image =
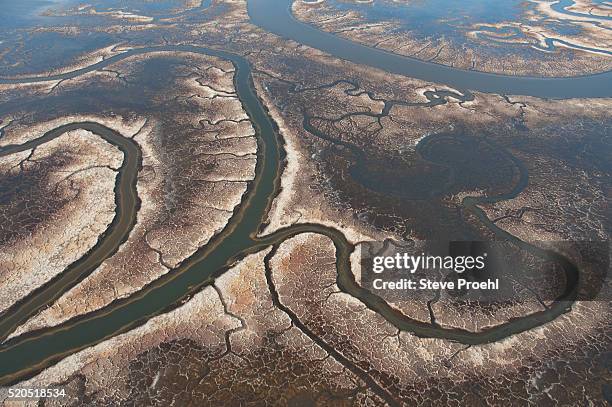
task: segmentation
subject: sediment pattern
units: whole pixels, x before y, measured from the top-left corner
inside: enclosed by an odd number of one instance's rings
[[[610,46],[610,18],[600,6],[590,4],[593,10],[598,10],[602,14],[590,13],[586,2],[577,2],[567,8],[558,7],[561,2],[535,1],[521,4],[517,2],[510,10],[499,9],[479,16],[478,9],[467,9],[464,16],[451,15],[454,11],[452,2],[439,9],[431,12],[438,20],[427,13],[420,4],[381,1],[366,5],[359,1],[347,2],[324,1],[312,2],[297,0],[292,3],[292,11],[295,17],[324,31],[373,47],[424,61],[465,69],[509,75],[532,76],[571,76],[609,71],[611,67],[612,50]]]
[[[244,2],[214,1],[152,11],[89,5],[63,13],[114,21],[108,32],[133,35],[132,40],[106,46],[30,77],[23,66],[9,67],[16,48],[9,50],[0,71],[14,73],[0,87],[0,204],[2,256],[0,262],[7,313],[0,315],[0,384],[33,387],[61,386],[69,397],[56,400],[29,400],[25,405],[382,405],[605,405],[609,383],[609,301],[573,302],[582,286],[566,272],[567,283],[551,296],[537,275],[518,281],[522,296],[488,307],[462,303],[442,293],[408,299],[379,296],[362,287],[358,253],[368,248],[367,240],[404,241],[428,239],[510,239],[525,258],[549,254],[581,276],[597,265],[587,244],[541,245],[535,240],[606,240],[610,226],[606,213],[609,143],[609,99],[550,100],[455,89],[352,64],[265,33],[248,23]],[[203,38],[232,52],[184,44]],[[578,2],[567,11],[584,14],[584,5]],[[124,186],[126,168],[132,168],[133,179]],[[177,33],[174,23],[184,24],[185,32]],[[0,400],[11,406],[4,388]],[[49,256],[49,246],[64,250]],[[155,37],[155,45],[141,43]],[[90,260],[93,268],[79,266]]]

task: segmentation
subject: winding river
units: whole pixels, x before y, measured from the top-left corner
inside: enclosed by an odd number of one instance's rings
[[[87,130],[119,148],[124,157],[122,164],[118,171],[115,189],[115,216],[106,231],[100,236],[97,244],[81,258],[67,267],[63,272],[0,314],[0,341],[4,340],[19,325],[34,315],[45,306],[53,302],[65,292],[94,271],[105,259],[113,255],[118,249],[120,245],[126,241],[136,221],[136,215],[140,205],[136,187],[137,176],[141,166],[142,152],[134,141],[101,124],[90,122],[77,122],[58,127],[48,131],[40,137],[19,145],[11,145],[0,148],[0,157],[35,148],[68,132],[79,129]]]
[[[292,0],[248,0],[248,9],[252,22],[264,29],[280,36],[320,50],[336,57],[393,73],[437,83],[443,83],[458,89],[510,95],[524,95],[547,98],[612,97],[612,71],[593,75],[562,78],[546,78],[511,76],[464,70],[400,55],[376,48],[369,47],[319,30],[294,18],[291,13]]]
[[[492,202],[517,196],[526,184],[526,173],[514,189],[506,196],[483,198],[466,198],[464,205],[474,212],[495,233],[542,255],[554,256],[567,270],[570,283],[566,291],[551,308],[477,333],[459,329],[445,329],[410,319],[393,309],[381,299],[359,286],[351,274],[349,259],[354,247],[339,230],[315,224],[299,224],[282,229],[263,237],[258,237],[273,198],[278,194],[280,176],[285,153],[275,125],[255,92],[248,60],[233,53],[194,46],[164,46],[131,50],[85,68],[55,76],[0,80],[0,83],[37,82],[72,78],[101,68],[134,55],[157,51],[182,51],[216,56],[231,61],[236,69],[234,81],[237,94],[255,127],[258,147],[255,177],[250,184],[241,204],[224,230],[178,267],[131,296],[117,300],[102,309],[65,322],[55,327],[45,328],[9,340],[0,345],[0,385],[6,385],[18,382],[57,362],[66,356],[142,324],[152,317],[173,309],[207,285],[244,256],[281,243],[292,236],[310,232],[324,234],[333,240],[337,253],[338,286],[344,291],[358,298],[371,309],[379,313],[397,327],[420,336],[442,338],[473,345],[491,342],[540,325],[567,311],[575,296],[576,268],[563,257],[530,246],[495,226],[477,206],[484,201]],[[271,31],[282,34],[283,26],[297,41],[319,48],[336,56],[413,77],[451,84],[460,88],[512,94],[527,94],[547,97],[610,96],[610,73],[570,79],[545,79],[508,77],[459,70],[419,61],[354,44],[345,49],[346,41],[305,26],[292,20],[287,9],[270,0],[251,0],[248,6],[254,22]],[[135,175],[140,164],[140,151],[131,141],[98,123],[73,123],[50,131],[40,138],[19,146],[11,146],[0,149],[0,156],[28,149],[41,144],[71,129],[83,128],[89,130],[120,148],[125,156],[116,189],[118,208],[116,218],[105,237],[77,264],[71,266],[57,279],[44,286],[38,294],[16,305],[14,310],[15,316],[8,316],[0,322],[0,335],[7,336],[17,323],[52,301],[91,272],[94,267],[114,252],[118,242],[124,240],[133,224],[139,201],[135,193]]]

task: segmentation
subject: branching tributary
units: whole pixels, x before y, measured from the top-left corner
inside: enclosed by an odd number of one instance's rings
[[[156,51],[182,51],[217,56],[231,61],[236,69],[234,81],[238,96],[255,128],[258,145],[256,175],[225,229],[176,268],[127,298],[118,299],[102,309],[74,318],[59,325],[30,332],[9,340],[0,346],[0,384],[5,385],[21,381],[71,354],[141,325],[151,318],[175,308],[206,286],[213,284],[216,278],[243,257],[271,246],[277,246],[287,239],[302,233],[318,233],[329,237],[336,247],[337,283],[341,290],[359,299],[371,309],[379,313],[399,329],[421,336],[449,339],[471,345],[492,342],[550,321],[567,310],[574,293],[578,270],[561,256],[548,252],[540,254],[554,257],[576,277],[556,304],[549,309],[520,318],[481,332],[443,328],[411,319],[392,308],[383,300],[357,284],[350,269],[350,255],[355,248],[339,230],[318,224],[296,224],[262,237],[257,236],[265,222],[272,200],[278,193],[285,152],[275,125],[255,93],[249,64],[243,57],[227,52],[192,46],[166,46],[132,50],[76,71],[48,77],[0,81],[4,83],[32,82],[67,79],[99,69],[131,56]],[[43,307],[49,304],[89,274],[96,266],[113,253],[130,232],[139,203],[135,190],[135,181],[140,162],[140,151],[134,142],[99,124],[93,123],[73,123],[50,131],[40,138],[21,145],[1,149],[0,156],[26,150],[50,140],[71,129],[84,128],[102,137],[122,150],[125,158],[116,186],[117,213],[114,222],[90,252],[61,275],[15,306],[0,322],[1,336],[6,337],[21,322]],[[527,244],[495,226],[477,206],[481,203],[513,198],[525,187],[521,180],[514,190],[504,196],[485,198],[466,198],[463,204],[480,218],[483,223],[502,238],[509,239],[536,253],[541,250]],[[468,92],[463,95],[431,92],[428,96],[430,104],[445,103],[445,97],[469,97]],[[527,174],[517,159],[517,165]],[[347,359],[340,363],[351,364]],[[378,394],[386,399],[388,394]]]

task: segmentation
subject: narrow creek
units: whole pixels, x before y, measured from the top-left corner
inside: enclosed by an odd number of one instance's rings
[[[557,305],[545,311],[507,322],[489,330],[476,333],[458,329],[444,329],[413,320],[397,312],[379,297],[360,287],[355,281],[350,269],[349,259],[354,247],[339,230],[316,224],[296,224],[263,237],[257,237],[264,223],[272,201],[278,192],[285,152],[275,124],[255,92],[249,64],[243,57],[227,52],[192,46],[166,46],[132,50],[85,68],[53,77],[0,80],[0,83],[29,82],[71,78],[87,72],[93,71],[130,56],[155,51],[185,51],[221,57],[232,62],[237,70],[234,79],[235,88],[244,108],[255,127],[258,147],[255,177],[227,226],[205,246],[173,270],[129,297],[116,300],[104,308],[65,322],[57,326],[34,331],[7,341],[0,346],[0,385],[12,384],[31,376],[71,354],[141,325],[154,316],[175,308],[213,281],[239,259],[302,233],[317,233],[325,235],[333,240],[337,253],[338,284],[341,289],[359,299],[371,309],[379,313],[398,328],[422,336],[442,338],[469,344],[488,343],[540,325],[555,318],[567,310],[575,288],[570,286]],[[58,284],[47,284],[42,296],[25,299],[24,308],[0,322],[4,334],[36,308],[48,303],[63,293],[67,287],[81,280],[87,273],[67,270],[58,280]],[[126,206],[118,216],[116,234],[107,234],[100,243],[112,249],[129,233],[139,201],[133,194],[134,181],[126,174],[121,179],[116,190],[118,202],[124,202]],[[74,123],[51,131],[41,138],[21,146],[11,146],[1,154],[25,150],[71,128],[86,128],[116,144],[125,139],[100,125],[93,123]],[[139,167],[140,151],[128,142],[123,141],[125,149],[127,174]],[[98,264],[113,251],[100,249],[89,254],[88,264]],[[481,212],[480,219],[496,233],[504,234]],[[478,199],[464,201],[467,208],[479,214]],[[559,257],[559,261],[572,267],[566,259]],[[513,192],[519,193],[522,187]]]

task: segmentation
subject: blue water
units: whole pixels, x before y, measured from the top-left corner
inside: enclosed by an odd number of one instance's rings
[[[518,95],[526,95],[549,98],[602,97],[609,97],[612,93],[612,71],[594,75],[565,78],[546,78],[509,76],[457,69],[391,53],[374,48],[324,32],[293,18],[290,12],[291,0],[249,0],[247,4],[251,21],[263,29],[280,36],[317,49],[342,59],[380,69],[392,73],[437,83],[444,83],[458,89],[467,89],[490,93]]]
[[[0,0],[0,33],[17,28],[24,28],[44,25],[51,22],[56,20],[42,14],[49,9],[62,8],[71,4],[71,0],[23,0],[19,1],[11,0]]]
[[[198,7],[181,13],[177,11],[183,3],[175,0],[166,0],[153,2],[149,0],[132,0],[128,1],[122,0],[98,0],[97,2],[93,3],[97,11],[121,10],[136,14],[140,14],[152,17],[157,17],[161,18],[166,17],[175,17],[183,14],[208,8],[211,4],[213,0],[206,0],[202,1],[202,5]]]
[[[409,30],[416,34],[427,36],[434,35],[456,35],[457,27],[467,26],[477,23],[495,23],[518,19],[524,8],[524,2],[520,0],[493,1],[489,0],[439,0],[417,1],[402,4],[386,0],[376,0],[372,3],[366,4],[332,0],[327,3],[340,10],[352,10],[360,12],[369,22],[390,21],[400,22],[402,29]]]
[[[43,14],[51,10],[63,12],[80,5],[90,5],[100,12],[117,10],[150,16],[155,18],[174,17],[191,12],[196,13],[211,6],[212,0],[203,0],[201,6],[178,14],[176,10],[181,6],[182,2],[170,0],[152,2],[148,0],[97,0],[86,2],[79,0],[0,0],[0,39],[2,33],[14,29],[21,29],[44,26],[64,22],[68,24],[80,26],[99,22],[104,17],[88,15],[57,17],[52,17]],[[121,21],[125,24],[130,24],[125,20]]]
[[[416,35],[427,36],[457,36],[457,28],[470,26],[477,23],[497,23],[505,21],[513,21],[518,19],[524,10],[525,4],[522,0],[507,0],[501,1],[479,0],[439,0],[417,1],[402,4],[386,0],[376,0],[372,3],[367,4],[359,3],[350,3],[332,0],[327,3],[340,10],[352,10],[357,11],[370,22],[391,21],[400,23],[402,30],[407,30]]]
[[[534,4],[521,0],[504,0],[500,1],[482,0],[427,0],[399,3],[389,0],[376,0],[371,3],[365,3],[347,2],[339,0],[327,0],[327,4],[340,11],[356,11],[363,17],[364,21],[371,23],[384,22],[392,22],[399,25],[393,32],[408,32],[415,38],[432,40],[443,39],[460,44],[469,44],[483,46],[482,42],[477,44],[466,34],[476,28],[480,30],[495,31],[490,28],[478,26],[481,24],[495,24],[507,22],[518,22],[525,21],[525,12],[534,8]],[[542,20],[535,22],[555,32],[560,36],[570,35],[579,36],[583,28],[569,21],[552,20],[542,16]],[[574,15],[584,15],[568,12],[563,8],[573,4],[573,0],[562,0],[553,6],[555,10],[563,12],[570,17]],[[528,42],[532,42],[521,33],[517,31],[512,37]],[[607,0],[595,0],[594,3],[601,3]],[[514,45],[506,44],[505,47],[521,47]],[[495,45],[495,40],[491,38],[491,45]],[[526,48],[523,52],[530,52]],[[507,31],[502,29],[499,33]]]
[[[74,10],[78,6],[90,6],[98,12],[119,11],[152,17],[156,23],[162,26],[167,23],[162,20],[167,17],[179,17],[186,22],[194,22],[214,18],[214,14],[206,12],[213,0],[204,0],[199,7],[177,12],[183,2],[175,0],[162,0],[158,1],[144,0],[93,0],[86,2],[82,0],[0,0],[0,52],[5,52],[0,60],[0,76],[9,76],[56,69],[78,57],[92,51],[125,41],[125,37],[92,28],[111,24],[132,25],[140,24],[124,19],[119,20],[103,15],[80,14]],[[152,30],[133,33],[129,36],[141,43],[146,43],[148,38],[154,41],[162,34]],[[81,33],[77,35],[54,32],[47,30],[35,30],[39,28],[64,26],[81,28]]]

